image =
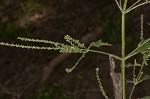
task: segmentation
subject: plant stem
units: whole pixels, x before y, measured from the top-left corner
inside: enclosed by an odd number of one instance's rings
[[[146,2],[145,2],[137,5],[131,8],[126,10],[126,13],[128,13],[133,10],[136,9],[136,8],[144,5],[150,3],[150,1]]]
[[[130,99],[131,99],[133,92],[135,88],[136,84],[134,84],[131,91],[129,98]]]
[[[87,50],[90,52],[98,53],[110,56],[116,59],[121,60],[122,60],[122,58],[113,54],[108,53],[100,51],[92,50]]]
[[[127,2],[129,0],[124,0],[123,10],[125,11],[126,10]]]
[[[122,13],[122,56],[121,65],[122,79],[122,98],[125,99],[126,99],[125,90],[125,13]]]
[[[136,83],[135,81],[131,91],[129,98],[130,99],[131,99],[133,92],[135,88],[135,86],[141,81],[136,81]],[[140,76],[140,72],[141,74],[144,64],[144,62],[143,62],[140,70],[136,79],[138,79]]]

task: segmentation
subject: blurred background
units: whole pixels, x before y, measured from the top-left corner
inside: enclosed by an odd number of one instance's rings
[[[28,45],[37,45],[42,46],[43,44],[27,42],[21,42],[16,39],[18,36],[39,39],[43,39],[55,41],[65,43],[63,37],[67,34],[76,39],[78,39],[87,46],[92,42],[101,39],[105,42],[111,43],[114,46],[110,47],[99,48],[96,50],[101,50],[115,54],[120,55],[121,45],[120,25],[121,19],[121,14],[116,5],[114,0],[0,0],[0,41],[12,43],[16,43]],[[79,64],[72,73],[69,74],[65,72],[65,68],[73,66],[82,54],[63,54],[56,51],[38,50],[31,50],[15,48],[0,46],[0,99],[105,99],[100,92],[96,79],[95,74],[95,68],[99,67],[100,71],[99,76],[100,74],[101,81],[106,92],[110,99],[114,99],[113,90],[113,86],[112,81],[110,75],[110,68],[109,63],[108,56],[92,53],[88,53],[86,56]],[[138,45],[140,38],[140,15],[144,13],[144,37],[146,38],[150,37],[150,26],[146,23],[149,22],[150,24],[150,5],[146,5],[135,10],[128,14],[126,18],[126,54],[132,51]],[[145,96],[150,95],[150,81],[146,81],[141,83],[136,87],[133,95],[133,99],[136,99]],[[127,77],[125,78],[132,79],[132,68],[127,68]],[[132,86],[132,84],[127,86],[127,95],[128,97]],[[145,73],[150,74],[150,67],[145,67],[144,70]],[[120,67],[120,62],[116,61],[117,66],[116,72],[120,72],[119,65]],[[132,4],[136,0],[132,0],[128,6]],[[138,56],[137,59],[139,62],[142,58]],[[133,59],[127,60],[133,63]]]

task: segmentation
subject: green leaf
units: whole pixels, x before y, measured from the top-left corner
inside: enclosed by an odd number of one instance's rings
[[[142,97],[141,99],[150,99],[150,96],[144,96],[146,97]]]
[[[126,56],[126,59],[141,52],[148,51],[149,50],[150,52],[150,37],[149,39],[142,41],[135,50],[133,50],[130,54]]]
[[[141,80],[150,80],[150,75],[147,74],[143,76]]]
[[[94,47],[107,46],[111,46],[111,44],[105,43],[100,40],[99,40],[95,42],[93,42],[89,45],[92,47]]]

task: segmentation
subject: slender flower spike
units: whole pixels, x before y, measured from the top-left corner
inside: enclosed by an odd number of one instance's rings
[[[132,98],[133,90],[134,92],[135,85],[145,80],[150,80],[150,75],[145,75],[143,72],[143,66],[148,65],[148,61],[150,57],[150,38],[146,39],[144,39],[143,25],[144,21],[143,19],[143,15],[141,15],[141,33],[140,38],[141,40],[139,44],[134,50],[127,55],[125,54],[126,50],[125,51],[126,39],[126,15],[133,10],[142,6],[150,3],[150,0],[136,0],[136,2],[135,2],[128,7],[128,4],[127,4],[129,0],[115,0],[115,1],[117,5],[120,10],[122,18],[121,27],[121,56],[119,56],[105,52],[104,52],[97,50],[91,50],[91,48],[98,47],[106,46],[110,46],[112,45],[105,42],[102,42],[102,40],[99,40],[95,42],[89,43],[91,44],[87,47],[83,46],[85,45],[79,42],[81,41],[75,39],[68,35],[65,35],[64,37],[65,41],[69,44],[64,44],[62,43],[45,40],[33,39],[29,38],[19,37],[16,39],[27,42],[39,43],[45,43],[44,46],[26,45],[3,42],[0,42],[0,45],[4,46],[22,48],[26,49],[49,50],[56,50],[62,53],[78,53],[82,55],[72,68],[66,68],[66,72],[70,73],[70,71],[71,73],[78,64],[85,56],[88,52],[92,52],[102,54],[109,56],[109,60],[111,68],[110,73],[114,87],[114,93],[115,99],[126,99],[126,81],[131,82],[134,84],[131,91],[129,98],[130,99]],[[143,57],[141,64],[138,64],[135,59],[135,61],[134,64],[132,64],[126,65],[127,61],[126,60],[139,53],[142,53]],[[106,99],[108,99],[108,97],[102,85],[99,75],[99,68],[96,68],[96,78],[98,82],[100,90],[105,98]],[[133,81],[126,80],[126,67],[133,67]],[[121,73],[115,73],[115,63],[114,58],[119,60],[121,63],[120,70],[121,68]],[[137,75],[136,73],[137,67],[140,68],[139,72]],[[142,99],[150,99],[149,96],[145,96],[147,97],[141,98]],[[150,27],[150,23],[146,23],[149,25]]]

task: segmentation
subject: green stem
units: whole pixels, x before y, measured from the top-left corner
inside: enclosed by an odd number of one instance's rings
[[[140,78],[140,75],[142,71],[144,66],[144,62],[142,62],[142,65],[138,74],[137,78]]]
[[[141,1],[142,0],[139,0],[137,1],[126,10],[126,12],[129,10]]]
[[[92,50],[87,50],[90,52],[98,53],[110,56],[116,59],[121,60],[122,60],[122,58],[113,54],[108,53],[100,51]]]
[[[134,84],[131,91],[129,98],[130,99],[131,99],[133,92],[135,88],[136,84]]]
[[[140,81],[136,81],[136,83],[134,80],[134,85],[133,86],[130,94],[129,99],[131,99],[132,95],[136,85],[139,83],[140,83]],[[144,64],[144,62],[143,62],[140,70],[137,77],[136,78],[137,80],[140,76],[140,72],[141,74]]]
[[[126,99],[125,90],[125,15],[126,14],[122,13],[122,56],[121,65],[122,79],[122,95],[123,99]]]
[[[124,12],[126,10],[127,2],[129,0],[125,0],[124,3],[123,8]]]
[[[128,13],[133,10],[136,9],[136,8],[144,5],[150,3],[150,1],[146,2],[145,2],[137,5],[131,8],[126,10],[126,13]]]

